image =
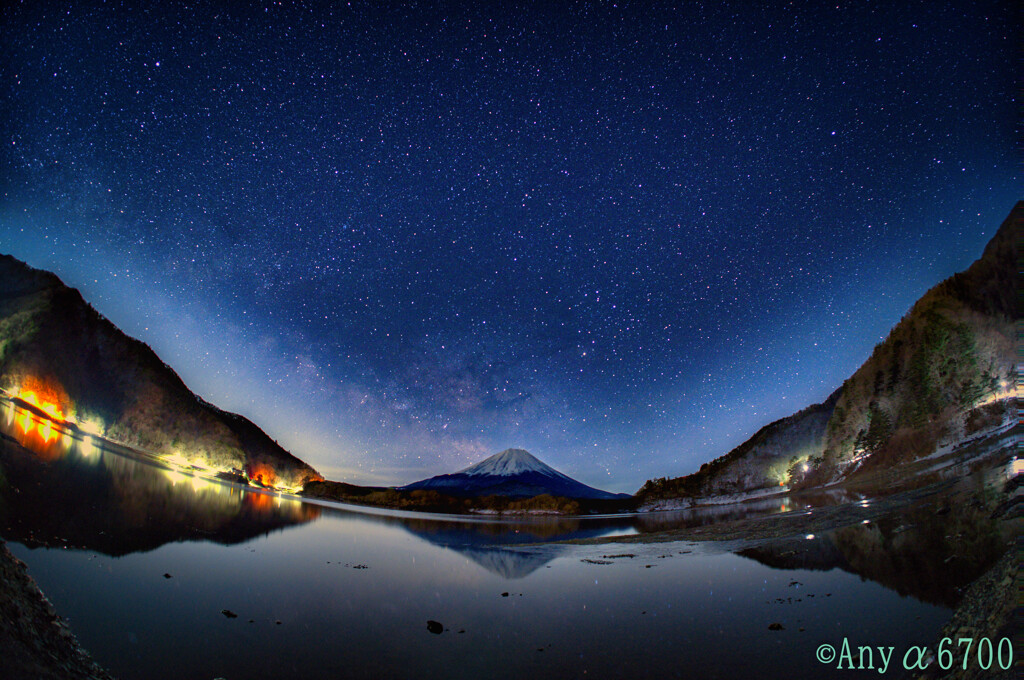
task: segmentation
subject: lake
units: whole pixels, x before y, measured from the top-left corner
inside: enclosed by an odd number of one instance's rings
[[[808,511],[793,498],[683,512],[595,518],[526,518],[512,520],[363,510],[334,504],[314,504],[234,484],[196,477],[136,457],[99,439],[49,426],[6,401],[0,405],[0,528],[8,544],[92,656],[118,678],[616,678],[620,677],[811,678],[850,675],[816,661],[816,650],[822,643],[895,646],[894,667],[909,646],[933,644],[962,587],[999,556],[999,546],[980,541],[968,565],[949,558],[948,520],[929,506],[815,536],[756,543],[685,542],[573,545],[551,541],[631,534],[766,513]],[[887,676],[900,677],[902,669],[890,667]],[[430,631],[428,621],[440,623],[440,633]],[[971,527],[981,537],[988,526]]]

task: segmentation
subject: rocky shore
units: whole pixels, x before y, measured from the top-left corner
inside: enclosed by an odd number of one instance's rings
[[[65,623],[29,576],[25,564],[12,555],[4,543],[0,541],[0,676],[8,680],[112,680],[111,676],[98,666],[81,647]]]
[[[1024,661],[1020,657],[1019,641],[1021,628],[1020,593],[1024,592],[1024,581],[1020,569],[1024,542],[1018,541],[991,569],[973,583],[964,594],[960,605],[943,628],[933,649],[937,649],[944,637],[953,641],[956,661],[947,672],[943,672],[935,661],[925,674],[918,676],[918,680],[1010,680],[1021,677]],[[1009,670],[1000,670],[995,662],[988,671],[981,668],[975,657],[971,656],[965,670],[955,644],[959,638],[970,638],[976,643],[983,638],[989,638],[995,649],[1002,638],[1009,638],[1014,644],[1016,663]]]

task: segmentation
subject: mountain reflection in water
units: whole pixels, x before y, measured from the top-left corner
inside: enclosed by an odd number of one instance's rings
[[[187,474],[130,457],[97,439],[41,420],[31,413],[5,402],[0,403],[0,524],[4,538],[31,546],[76,547],[116,555],[152,550],[170,541],[209,540],[224,544],[238,543],[269,532],[316,519],[322,509],[253,489]]]
[[[921,601],[953,608],[958,604],[964,589],[990,567],[1006,551],[1007,543],[989,509],[978,501],[964,504],[932,504],[910,507],[897,515],[889,515],[872,522],[840,528],[811,540],[796,538],[776,541],[767,546],[745,549],[736,553],[772,567],[783,569],[827,570],[840,569],[879,583],[903,596],[911,596]]]
[[[766,498],[740,505],[603,517],[434,515],[311,503],[175,470],[12,405],[0,411],[0,532],[93,656],[117,676],[177,680],[182,677],[368,678],[391,677],[633,677],[641,668],[648,677],[824,677],[813,652],[818,644],[858,630],[858,643],[906,646],[934,639],[963,585],[1002,545],[983,508],[930,500],[899,515],[863,508],[868,522],[806,538],[752,543],[669,543],[581,546],[556,541],[673,529],[786,512],[808,513],[806,504],[833,505],[842,513],[859,510],[842,494]],[[436,635],[425,627],[428,620],[440,621],[445,629]]]
[[[566,552],[568,546],[555,544],[535,546],[519,545],[535,542],[539,536],[553,541],[566,539],[606,535],[608,530],[606,526],[581,527],[580,522],[556,521],[499,525],[487,524],[462,524],[455,522],[430,522],[405,518],[400,524],[410,533],[430,543],[459,553],[491,572],[507,580],[522,579]]]
[[[457,553],[504,579],[522,579],[569,551],[557,541],[666,530],[850,502],[850,495],[840,491],[796,498],[776,497],[735,504],[645,514],[595,517],[532,516],[528,517],[446,516],[396,512],[368,512],[333,504],[312,504],[236,484],[191,475],[131,456],[130,452],[44,418],[7,401],[0,401],[0,528],[4,538],[33,547],[70,547],[93,550],[112,556],[151,550],[169,542],[198,541],[234,544],[318,519],[323,515],[343,517],[366,524],[398,527],[426,542]],[[1006,546],[987,510],[976,503],[937,508],[931,504],[912,507],[899,514],[828,532],[812,540],[786,539],[740,550],[738,554],[774,568],[849,571],[926,602],[949,607],[956,605],[961,590],[1000,556]]]

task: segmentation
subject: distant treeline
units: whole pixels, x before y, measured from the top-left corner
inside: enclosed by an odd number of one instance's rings
[[[634,509],[633,498],[604,500],[586,499],[572,499],[544,494],[529,498],[516,498],[494,495],[469,498],[451,496],[434,490],[402,490],[386,487],[369,487],[329,481],[314,481],[305,485],[302,495],[311,498],[394,509],[460,514],[483,511],[514,514],[534,512],[543,512],[569,515],[626,512]]]

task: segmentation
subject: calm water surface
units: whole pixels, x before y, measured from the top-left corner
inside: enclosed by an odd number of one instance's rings
[[[944,584],[921,578],[921,564],[945,558],[919,554],[930,538],[915,539],[900,519],[730,552],[715,544],[672,543],[587,546],[540,544],[545,540],[632,532],[709,520],[692,513],[647,517],[499,522],[395,513],[366,514],[339,506],[312,505],[190,476],[139,461],[71,432],[47,437],[8,403],[0,411],[5,437],[0,448],[0,527],[9,544],[94,658],[119,678],[433,678],[718,677],[807,678],[849,675],[818,663],[814,651],[820,643],[907,646],[932,643],[956,599],[956,573]],[[767,506],[711,510],[711,516],[785,510],[785,500]],[[426,621],[440,621],[444,632],[431,634]],[[905,549],[918,565],[908,570]]]

